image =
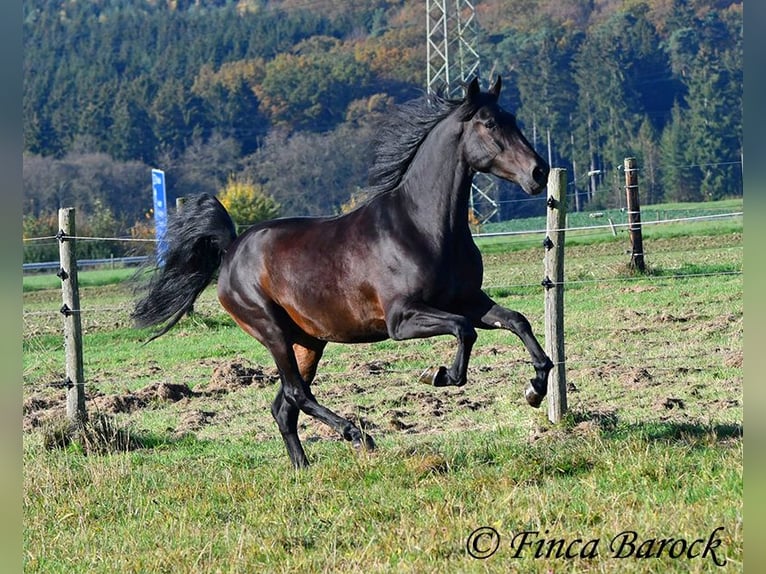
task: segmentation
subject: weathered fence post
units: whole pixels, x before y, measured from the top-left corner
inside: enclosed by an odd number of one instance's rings
[[[566,210],[567,173],[565,169],[557,168],[551,170],[548,183],[547,218],[544,261],[545,277],[543,284],[545,288],[545,351],[555,364],[549,375],[548,388],[548,417],[551,422],[559,422],[567,409],[565,356],[564,347],[564,249]]]
[[[631,257],[630,264],[631,268],[637,269],[641,272],[645,272],[645,265],[643,247],[639,197],[638,188],[638,171],[635,158],[625,158],[624,162],[629,230],[631,245]]]
[[[62,282],[62,294],[63,304],[60,310],[64,317],[64,338],[65,342],[67,402],[66,409],[67,416],[74,424],[83,424],[87,419],[85,399],[82,338],[77,270],[77,263],[75,255],[75,208],[64,208],[59,210],[59,232],[57,236],[60,244],[60,269],[58,275]]]

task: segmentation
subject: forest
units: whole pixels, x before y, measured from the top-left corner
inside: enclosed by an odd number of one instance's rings
[[[426,88],[426,1],[391,0],[24,0],[23,170],[25,238],[49,235],[60,207],[76,207],[83,229],[93,234],[145,236],[151,232],[151,167],[165,170],[170,205],[178,197],[202,191],[219,194],[229,181],[246,182],[279,207],[279,215],[338,214],[363,196],[377,123],[394,104],[422,95]],[[481,81],[486,88],[493,74],[503,76],[502,106],[514,113],[527,136],[552,165],[569,169],[574,210],[602,209],[620,204],[623,158],[636,157],[641,170],[641,203],[714,200],[742,195],[743,3],[736,0],[478,0],[475,4]],[[535,215],[540,203],[513,201],[521,192],[505,181],[493,190],[499,207],[495,220]],[[25,260],[46,259],[42,249],[25,248]]]

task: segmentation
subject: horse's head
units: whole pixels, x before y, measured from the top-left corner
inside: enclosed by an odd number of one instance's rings
[[[485,94],[480,91],[478,80],[474,79],[469,85],[465,102],[473,113],[464,120],[463,141],[465,157],[473,169],[480,172],[487,172],[520,185],[527,194],[534,195],[540,193],[546,186],[550,167],[536,152],[518,128],[514,115],[501,108],[497,102],[501,87],[501,80],[499,75],[493,86]]]

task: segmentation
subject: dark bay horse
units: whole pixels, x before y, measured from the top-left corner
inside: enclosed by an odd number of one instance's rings
[[[176,324],[219,270],[217,293],[221,304],[237,323],[271,352],[282,382],[271,409],[295,468],[309,465],[296,430],[300,410],[330,426],[356,447],[374,449],[374,442],[355,425],[318,403],[310,387],[327,342],[353,343],[420,338],[449,334],[457,339],[457,353],[451,366],[427,370],[420,379],[435,386],[465,385],[470,352],[477,337],[476,329],[507,329],[519,337],[529,351],[536,374],[524,392],[529,405],[538,407],[547,391],[547,379],[552,363],[534,336],[528,320],[518,312],[501,307],[481,290],[483,274],[482,258],[469,229],[468,209],[473,173],[487,172],[518,184],[529,194],[538,194],[546,187],[549,168],[518,129],[513,115],[499,107],[500,77],[487,92],[481,92],[476,78],[469,85],[463,100],[448,100],[432,94],[399,106],[380,130],[375,160],[370,172],[370,199],[352,212],[336,217],[284,218],[257,224],[238,236],[230,216],[216,198],[205,194],[188,198],[180,212],[169,222],[164,266],[157,270],[131,315],[139,328],[165,323],[154,339]]]

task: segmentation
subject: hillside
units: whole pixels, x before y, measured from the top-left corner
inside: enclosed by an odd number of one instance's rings
[[[151,204],[148,169],[158,166],[166,171],[170,199],[198,191],[218,192],[229,176],[252,182],[282,205],[282,214],[334,213],[365,184],[374,121],[393,104],[421,94],[426,84],[426,3],[397,0],[336,1],[332,0],[106,0],[81,1],[24,0],[24,179],[26,231],[34,236],[58,207],[74,205],[84,214],[110,219],[127,230],[144,217]],[[708,200],[741,195],[742,113],[742,3],[729,0],[482,0],[476,4],[482,80],[499,73],[504,80],[503,106],[515,112],[530,140],[557,165],[573,170],[578,191],[576,209],[612,205],[622,158],[636,155],[643,170],[642,202]],[[501,206],[499,220],[530,213],[523,203],[509,201],[519,192],[502,184],[496,193]]]

